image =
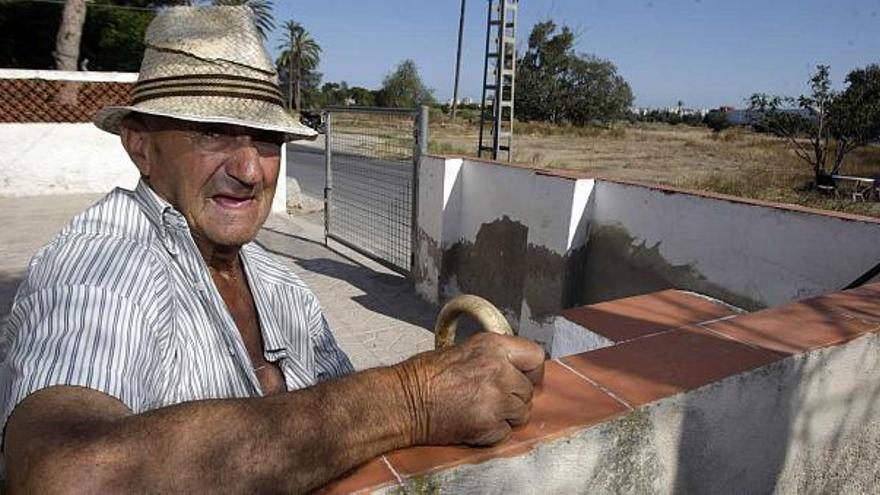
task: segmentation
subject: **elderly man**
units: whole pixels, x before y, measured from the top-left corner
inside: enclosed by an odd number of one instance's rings
[[[131,106],[106,108],[95,117],[98,127],[116,134],[143,177],[134,192],[118,189],[78,216],[33,259],[0,339],[0,384],[7,485],[11,492],[301,492],[314,489],[383,452],[412,445],[462,443],[484,445],[501,441],[513,426],[526,422],[533,385],[529,377],[541,374],[543,354],[538,345],[516,338],[482,334],[451,350],[423,353],[397,365],[355,373],[329,330],[313,294],[295,276],[251,242],[268,215],[278,175],[282,142],[314,135],[284,112],[273,68],[245,8],[180,8],[161,11],[147,31],[145,56]]]

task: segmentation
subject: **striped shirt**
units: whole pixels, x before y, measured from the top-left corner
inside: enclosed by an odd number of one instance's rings
[[[241,336],[191,236],[185,218],[141,181],[134,192],[118,188],[75,218],[31,260],[26,278],[18,289],[10,316],[0,332],[0,423],[2,429],[15,406],[32,392],[54,385],[79,385],[114,396],[136,413],[186,401],[216,398],[241,398],[261,395],[261,389]],[[265,360],[279,364],[289,391],[353,371],[350,361],[336,343],[314,295],[300,279],[254,243],[243,245],[240,254],[254,300],[264,342]]]

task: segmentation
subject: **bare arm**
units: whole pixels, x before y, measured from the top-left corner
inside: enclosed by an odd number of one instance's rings
[[[6,443],[8,486],[11,492],[141,492],[216,491],[259,492],[268,491],[303,492],[319,487],[354,467],[386,451],[417,444],[491,444],[506,437],[512,426],[526,421],[533,382],[523,373],[541,374],[543,354],[538,346],[520,339],[481,334],[455,349],[422,354],[393,367],[370,370],[302,390],[264,398],[215,400],[185,403],[134,415],[120,401],[96,391],[75,387],[54,387],[35,393],[19,404],[7,425]]]

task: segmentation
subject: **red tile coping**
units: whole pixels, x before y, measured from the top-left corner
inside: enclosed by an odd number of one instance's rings
[[[767,350],[782,356],[798,354],[819,348],[838,345],[880,328],[880,324],[863,320],[842,312],[847,307],[858,310],[880,313],[880,300],[876,299],[877,288],[856,293],[848,292],[816,298],[798,303],[771,309],[705,325],[706,329],[723,335],[735,340]],[[865,294],[874,299],[872,305],[867,302]]]
[[[777,360],[779,356],[730,340],[719,337],[698,327],[688,327],[658,334],[585,353],[564,357],[561,361],[580,373],[596,382],[635,407],[669,396],[694,389],[729,376],[753,369]]]
[[[819,308],[826,308],[831,311],[836,311],[851,316],[873,322],[880,323],[880,283],[874,283],[850,290],[821,296],[804,301],[806,303]]]
[[[665,330],[701,323],[736,314],[730,307],[702,296],[678,290],[672,289],[564,310],[560,315],[572,322],[617,343]]]
[[[573,429],[581,429],[607,420],[629,411],[629,409],[595,386],[554,361],[547,361],[545,365],[544,383],[537,389],[533,399],[529,422],[522,427],[515,429],[507,440],[491,448],[473,448],[461,446],[435,447],[415,447],[391,453],[387,457],[396,471],[403,476],[411,476],[460,464],[477,463],[493,458],[513,456],[529,450],[535,443],[558,437]]]
[[[789,355],[827,346],[838,345],[864,334],[880,330],[880,283],[858,289],[822,296],[798,303],[707,323],[662,331],[612,346],[547,362],[544,382],[535,392],[529,424],[514,430],[507,440],[491,448],[471,448],[463,446],[433,447],[415,447],[390,453],[361,467],[348,477],[326,487],[322,493],[351,493],[381,488],[405,478],[465,464],[478,463],[494,458],[520,455],[538,444],[625,414],[633,408],[775,362]],[[649,305],[701,304],[707,300],[675,291],[662,291]],[[632,308],[633,315],[641,315],[644,307],[632,304],[635,297],[615,307],[610,319],[629,316],[621,309]],[[676,312],[656,318],[649,323],[668,325],[683,321]],[[712,314],[715,309],[708,305],[705,310]]]

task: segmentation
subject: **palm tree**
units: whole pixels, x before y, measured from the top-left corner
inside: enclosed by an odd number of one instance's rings
[[[286,65],[288,69],[288,107],[301,112],[301,89],[304,70],[314,69],[318,64],[320,59],[321,47],[311,36],[302,25],[290,19],[283,26],[285,41],[277,47],[281,52],[278,61],[278,65]]]
[[[78,62],[82,32],[87,10],[86,0],[65,0],[62,17],[56,39],[56,45],[53,53],[56,70],[78,71]],[[55,102],[65,105],[76,105],[78,97],[79,85],[69,81],[62,84],[54,98]]]

